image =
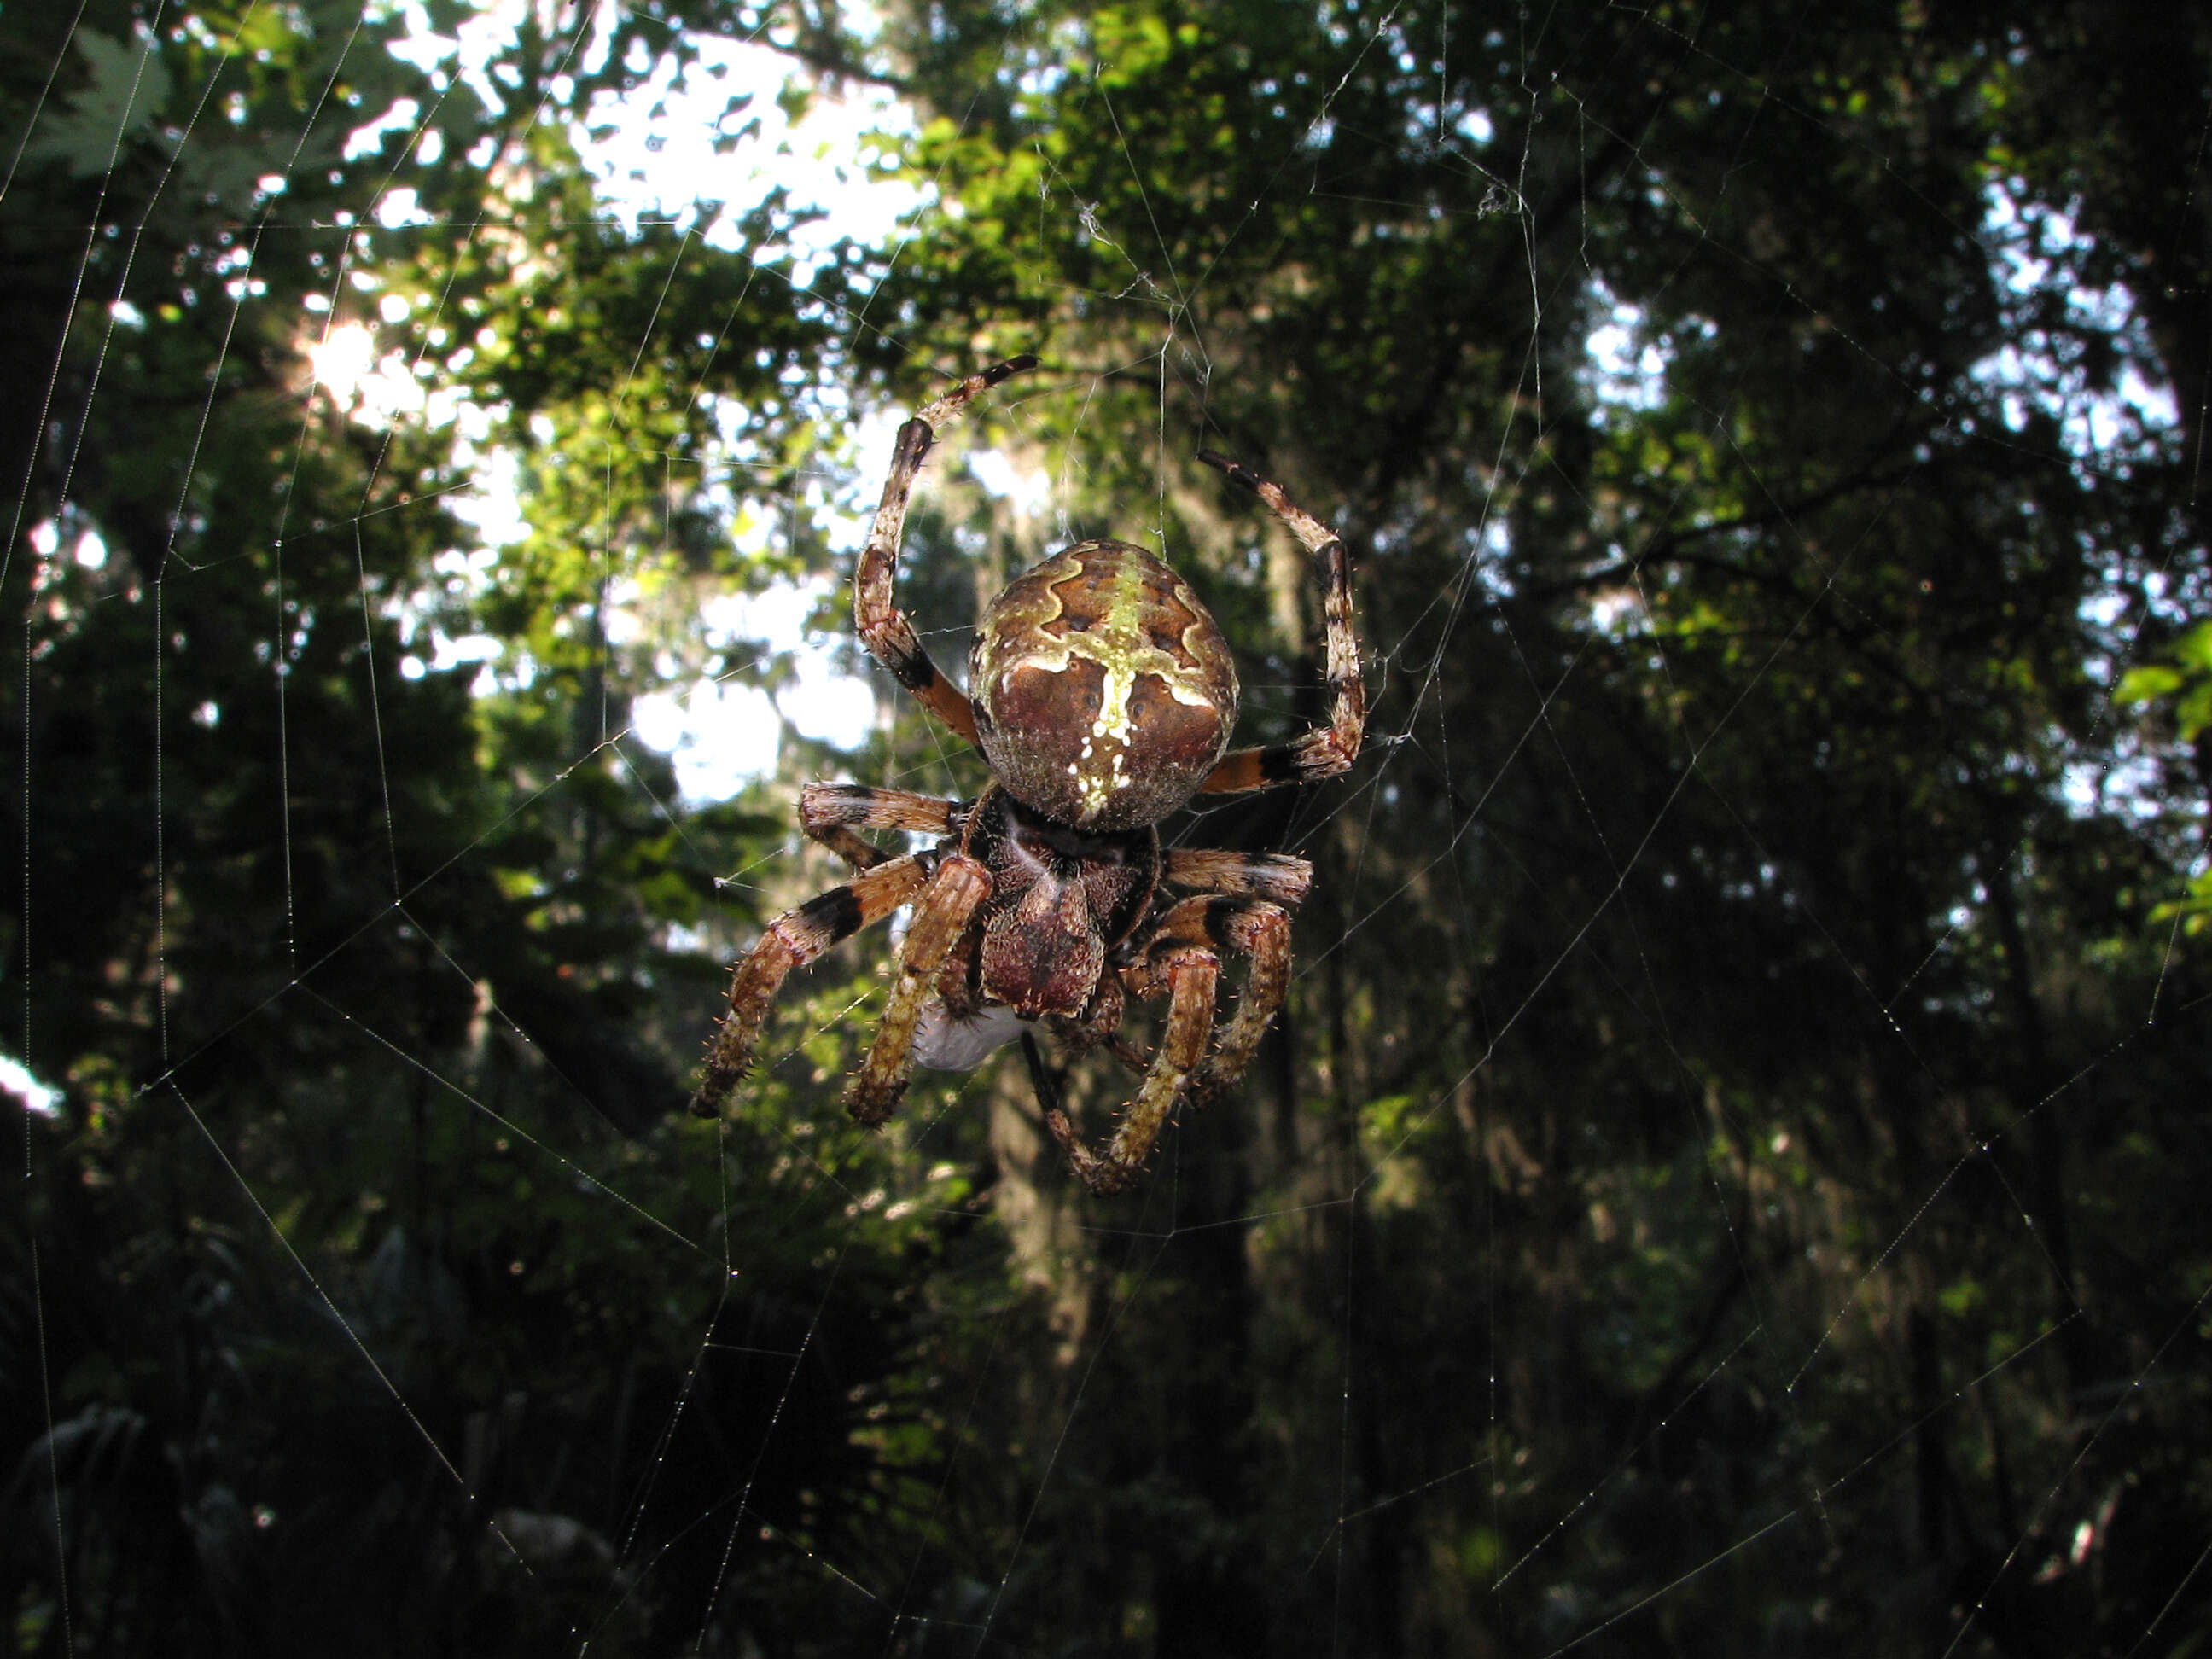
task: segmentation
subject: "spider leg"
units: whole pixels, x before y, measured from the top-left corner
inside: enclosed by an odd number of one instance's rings
[[[1255,896],[1291,908],[1302,902],[1310,889],[1313,868],[1309,860],[1291,855],[1267,854],[1250,854],[1222,850],[1170,848],[1164,854],[1164,879],[1171,884],[1204,892]]]
[[[1036,1098],[1048,1119],[1062,1111],[1060,1086],[1032,1033],[1025,1030],[1019,1041]]]
[[[961,939],[976,908],[992,890],[989,867],[977,860],[957,854],[944,859],[921,896],[902,950],[899,969],[866,1061],[848,1086],[845,1101],[847,1112],[863,1125],[878,1126],[889,1118],[906,1089],[912,1071],[915,1027],[921,1009],[948,956]]]
[[[916,475],[939,429],[957,418],[975,398],[1006,379],[1037,367],[1037,359],[1026,354],[966,378],[905,422],[896,437],[891,472],[884,486],[878,511],[855,571],[854,586],[856,625],[864,646],[928,709],[961,737],[972,743],[976,736],[974,713],[969,699],[939,672],[906,615],[896,607],[893,582],[908,500]]]
[[[690,1109],[695,1115],[711,1118],[720,1114],[752,1060],[767,1010],[791,969],[812,961],[839,940],[884,918],[912,898],[929,880],[930,859],[916,856],[892,860],[864,871],[852,882],[832,889],[776,918],[735,969],[728,994],[728,1010],[710,1043]]]
[[[1348,770],[1359,750],[1365,720],[1365,698],[1354,627],[1349,556],[1342,541],[1333,531],[1290,501],[1281,488],[1213,452],[1201,450],[1197,459],[1255,492],[1315,556],[1323,574],[1330,718],[1327,725],[1313,727],[1289,743],[1235,751],[1224,757],[1201,786],[1202,793],[1235,793],[1325,779]]]
[[[1287,994],[1291,956],[1290,917],[1285,908],[1261,898],[1227,896],[1188,898],[1170,908],[1156,927],[1155,939],[1203,940],[1218,952],[1244,957],[1249,965],[1234,1010],[1212,1054],[1194,1069],[1184,1091],[1194,1104],[1203,1104],[1235,1083],[1249,1066],[1261,1041]]]
[[[1212,1031],[1218,963],[1212,951],[1202,945],[1184,945],[1148,963],[1150,980],[1164,983],[1171,998],[1166,1032],[1136,1095],[1104,1151],[1095,1152],[1085,1146],[1063,1111],[1048,1112],[1047,1123],[1067,1155],[1074,1172],[1094,1194],[1105,1194],[1124,1190],[1138,1176],[1190,1073],[1200,1064]]]
[[[810,783],[802,789],[798,816],[805,835],[831,849],[858,872],[890,860],[894,855],[862,840],[850,826],[910,830],[941,836],[951,834],[964,811],[961,803],[908,792],[840,784]]]
[[[1137,1176],[1178,1096],[1200,1105],[1242,1077],[1287,994],[1291,952],[1290,915],[1282,906],[1248,893],[1187,897],[1173,905],[1153,925],[1145,956],[1121,970],[1131,994],[1141,998],[1171,997],[1168,1029],[1119,1129],[1102,1153],[1084,1147],[1064,1112],[1051,1109],[1046,1121],[1088,1188],[1100,1194],[1121,1191]],[[1214,1000],[1222,955],[1243,956],[1249,963],[1243,990],[1212,1054],[1206,1052],[1214,1029]],[[1115,1038],[1110,1046],[1127,1060],[1126,1045]],[[1240,854],[1208,855],[1243,863]]]

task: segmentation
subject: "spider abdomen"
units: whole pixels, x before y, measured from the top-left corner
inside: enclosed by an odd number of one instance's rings
[[[1023,804],[1061,822],[1102,832],[1154,823],[1194,794],[1226,749],[1236,719],[1237,684],[1228,643],[1194,591],[1170,566],[1139,547],[1117,541],[1079,543],[1031,568],[994,599],[980,622],[969,672],[978,739],[995,775]]]

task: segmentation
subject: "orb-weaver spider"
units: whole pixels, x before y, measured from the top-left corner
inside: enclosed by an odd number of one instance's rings
[[[1121,1190],[1136,1177],[1178,1098],[1202,1103],[1241,1077],[1285,994],[1291,957],[1289,912],[1308,892],[1311,866],[1296,856],[1163,848],[1155,824],[1196,794],[1243,792],[1327,778],[1349,768],[1361,743],[1365,714],[1347,554],[1340,539],[1269,482],[1209,451],[1198,458],[1255,493],[1315,556],[1324,584],[1330,719],[1289,743],[1225,753],[1237,716],[1237,684],[1227,641],[1188,584],[1154,555],[1121,541],[1084,541],[1042,561],[1001,591],[979,619],[965,696],[939,675],[892,592],[911,487],[938,433],[987,389],[1037,366],[1025,355],[965,379],[904,424],[854,584],[857,629],[865,646],[934,716],[981,749],[994,780],[973,802],[849,785],[809,784],[799,807],[803,830],[851,864],[855,878],[776,919],[734,969],[726,1013],[709,1046],[692,1109],[708,1117],[721,1112],[752,1058],[768,1006],[788,973],[860,928],[913,905],[894,983],[868,1058],[847,1090],[847,1110],[868,1126],[889,1119],[916,1063],[960,1069],[1038,1020],[1075,1048],[1107,1046],[1144,1074],[1135,1097],[1103,1151],[1088,1148],[1056,1105],[1047,1116],[1075,1172],[1095,1194]],[[1169,1000],[1164,1035],[1150,1057],[1117,1036],[1127,999]],[[1224,954],[1249,960],[1243,993],[1215,1041],[1217,982]],[[933,835],[929,849],[894,857],[860,838],[861,827]]]

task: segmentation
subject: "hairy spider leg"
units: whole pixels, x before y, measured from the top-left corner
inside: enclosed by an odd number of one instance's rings
[[[864,871],[896,856],[862,840],[852,828],[891,829],[945,836],[957,832],[957,825],[964,817],[963,803],[908,792],[843,784],[811,783],[802,788],[798,814],[804,833],[840,856],[855,871]]]
[[[1165,852],[1163,878],[1168,883],[1200,891],[1256,896],[1293,908],[1302,902],[1311,886],[1312,866],[1307,860],[1291,854],[1248,854],[1224,850],[1172,848]]]
[[[1327,725],[1313,727],[1289,743],[1234,751],[1224,757],[1201,786],[1201,793],[1237,793],[1328,778],[1347,770],[1357,756],[1364,732],[1366,703],[1354,623],[1349,559],[1345,545],[1333,531],[1292,502],[1279,486],[1213,452],[1201,450],[1197,458],[1254,492],[1314,556],[1323,578],[1330,719]]]
[[[858,1121],[872,1127],[887,1121],[906,1089],[912,1072],[915,1034],[920,1012],[949,953],[959,941],[978,905],[992,891],[990,868],[979,860],[956,854],[945,859],[917,904],[901,953],[899,967],[869,1055],[846,1090],[846,1111]]]
[[[1135,1180],[1178,1096],[1200,1106],[1244,1073],[1288,991],[1291,932],[1288,911],[1264,899],[1232,895],[1194,896],[1176,902],[1160,916],[1148,939],[1146,956],[1121,970],[1133,995],[1151,999],[1165,992],[1172,999],[1166,1034],[1121,1126],[1102,1153],[1085,1148],[1063,1111],[1048,1112],[1048,1121],[1078,1175],[1095,1194],[1118,1192]],[[1237,1006],[1209,1055],[1220,960],[1224,954],[1244,957],[1249,965]],[[1201,979],[1205,994],[1202,1009],[1196,1004]],[[1204,962],[1202,976],[1192,964]]]
[[[1210,948],[1195,945],[1173,949],[1165,957],[1144,963],[1147,988],[1164,982],[1171,1000],[1166,1030],[1140,1086],[1103,1152],[1095,1152],[1085,1145],[1063,1110],[1050,1111],[1046,1121],[1076,1174],[1094,1194],[1103,1195],[1124,1190],[1137,1178],[1187,1079],[1202,1061],[1212,1027],[1219,962]]]
[[[838,941],[888,916],[924,889],[937,862],[933,854],[920,854],[883,862],[776,918],[735,969],[728,994],[728,1010],[708,1045],[699,1087],[690,1105],[695,1115],[719,1116],[752,1060],[767,1010],[790,971],[814,960]]]
[[[1287,994],[1291,957],[1291,927],[1288,911],[1263,899],[1237,896],[1197,896],[1177,902],[1159,919],[1155,939],[1203,941],[1219,953],[1244,957],[1249,965],[1234,1012],[1209,1054],[1194,1070],[1183,1091],[1194,1104],[1203,1105],[1237,1080],[1249,1066],[1261,1040]]]
[[[1036,356],[1023,355],[964,379],[907,422],[896,435],[891,472],[884,486],[878,510],[854,577],[856,627],[864,645],[922,705],[967,742],[976,738],[974,709],[968,697],[943,677],[928,655],[908,617],[895,605],[894,580],[909,496],[919,470],[940,428],[951,423],[978,395],[1005,380],[1038,367]]]

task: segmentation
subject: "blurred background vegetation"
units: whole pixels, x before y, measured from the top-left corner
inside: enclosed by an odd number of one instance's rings
[[[21,1654],[2189,1654],[2212,1635],[2212,1265],[2203,823],[2211,765],[2212,14],[2151,2],[1473,7],[1448,0],[754,7],[708,0],[394,7],[88,1],[0,11],[5,599],[0,1041],[27,1070],[17,1201],[0,1208],[0,1612]],[[1190,458],[1208,444],[1279,477],[1356,550],[1373,741],[1349,781],[1208,808],[1176,838],[1314,858],[1291,1005],[1243,1086],[1172,1133],[1140,1192],[1092,1200],[1052,1157],[1018,1062],[923,1082],[888,1133],[856,1132],[836,1102],[883,985],[880,933],[793,983],[737,1120],[702,1126],[678,1110],[732,958],[776,910],[836,878],[791,817],[808,776],[972,793],[983,774],[888,690],[857,749],[785,731],[775,769],[722,800],[689,797],[635,712],[701,684],[787,688],[793,651],[708,623],[717,599],[842,577],[895,419],[948,377],[1021,350],[1042,355],[924,480],[902,592],[949,663],[980,596],[1072,534],[1157,538],[1213,603],[1243,656],[1251,740],[1293,731],[1320,707],[1314,592],[1281,533]],[[911,116],[836,161],[914,194],[895,234],[859,238],[779,187],[738,203],[714,167],[648,180],[677,211],[617,212],[590,143],[626,121],[654,157],[732,40],[775,50],[781,88],[717,110],[729,164],[830,100],[884,96]],[[335,340],[388,364],[382,406],[329,366]],[[1097,1126],[1125,1082],[1077,1067],[1066,1086]],[[486,491],[520,504],[514,534],[483,528]]]

